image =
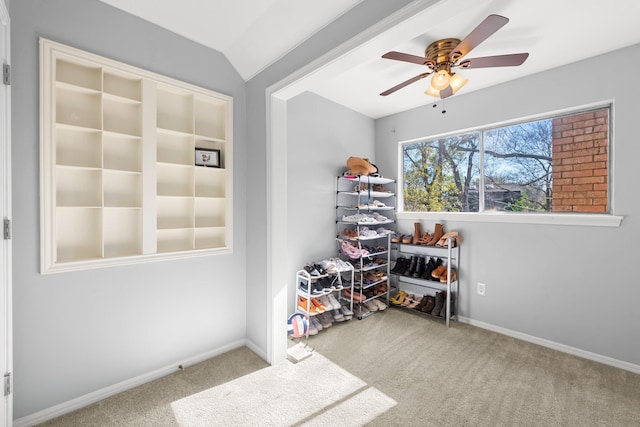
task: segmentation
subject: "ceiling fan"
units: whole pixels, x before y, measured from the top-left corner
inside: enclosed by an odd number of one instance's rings
[[[520,66],[527,58],[529,53],[523,53],[463,59],[467,54],[494,33],[508,23],[509,19],[499,15],[490,15],[482,22],[462,41],[456,38],[447,38],[435,41],[426,48],[424,57],[393,51],[388,52],[381,57],[390,59],[414,63],[427,66],[429,70],[405,81],[381,93],[380,96],[387,96],[402,88],[420,80],[428,76],[433,75],[430,86],[425,92],[427,95],[443,99],[451,96],[457,92],[468,80],[458,74],[450,71],[454,68],[466,69],[513,66]]]

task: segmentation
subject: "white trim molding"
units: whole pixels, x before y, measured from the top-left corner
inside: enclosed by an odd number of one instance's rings
[[[464,323],[494,332],[555,350],[575,356],[607,365],[634,373],[640,374],[640,365],[635,364],[623,361],[563,344],[523,333],[498,326],[480,321],[460,316],[456,316],[461,323]]]
[[[486,213],[470,212],[397,212],[397,219],[402,220],[426,220],[439,222],[448,220],[454,221],[530,224],[553,225],[593,226],[608,227],[619,227],[624,217],[623,216],[602,214],[559,214],[547,213],[541,214],[523,213],[519,214],[515,213],[497,212]]]
[[[253,350],[256,345],[250,346],[246,340],[242,339],[182,361],[178,361],[172,364],[104,388],[95,391],[71,400],[37,412],[27,416],[14,420],[13,427],[27,427],[36,425],[82,408],[107,398],[166,376],[178,371],[181,366],[185,368],[196,364],[243,346],[246,346]]]

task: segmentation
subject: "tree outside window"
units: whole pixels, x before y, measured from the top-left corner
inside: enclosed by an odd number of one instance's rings
[[[608,195],[609,107],[600,109],[449,136],[403,145],[403,186],[404,210],[408,212],[518,212],[533,213],[556,212],[575,212],[598,213],[608,212]]]

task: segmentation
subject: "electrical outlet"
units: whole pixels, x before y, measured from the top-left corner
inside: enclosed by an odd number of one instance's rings
[[[477,283],[477,294],[481,296],[485,296],[486,292],[486,284],[482,283]]]

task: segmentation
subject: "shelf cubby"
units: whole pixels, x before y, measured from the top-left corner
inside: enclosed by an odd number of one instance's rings
[[[169,164],[157,164],[157,196],[193,196],[194,186],[193,180],[194,170],[194,166],[185,166]]]
[[[157,204],[157,229],[164,229],[194,228],[194,199],[190,197],[158,197]]]
[[[195,197],[209,197],[224,198],[226,190],[226,175],[223,170],[214,168],[196,167],[194,171],[195,185]]]
[[[132,172],[142,172],[142,159],[143,155],[142,148],[142,140],[138,137],[129,137],[118,134],[111,134],[105,132],[102,137],[103,141],[102,145],[103,149],[103,168],[108,169]]]
[[[157,134],[157,161],[164,163],[175,163],[177,164],[193,166],[194,162],[194,151],[195,149],[192,136],[171,133],[160,129]]]
[[[110,99],[103,99],[103,130],[111,132],[126,135],[137,136],[141,136],[141,128],[142,106],[138,103],[124,103]]]
[[[193,238],[193,229],[190,228],[186,229],[166,229],[158,230],[157,235],[157,248],[158,252],[176,252],[194,249]]]
[[[102,257],[102,208],[94,208],[62,207],[56,209],[56,258],[58,262],[67,262],[81,260],[100,258]],[[75,232],[71,233],[67,230],[72,230]]]
[[[56,90],[56,117],[57,123],[64,124],[93,129],[102,129],[101,110],[101,95],[98,93],[83,93],[61,87]]]
[[[94,91],[101,91],[102,68],[98,66],[90,65],[75,61],[58,59],[56,62],[56,81],[62,83],[72,86],[88,89]]]
[[[125,172],[114,170],[103,170],[103,177],[104,207],[142,207],[142,174],[135,172]]]
[[[187,134],[192,134],[194,130],[193,107],[193,95],[173,88],[163,86],[158,88],[157,93],[157,128],[164,129],[180,132]]]
[[[105,93],[122,99],[122,103],[126,100],[139,103],[142,101],[142,78],[134,77],[122,74],[116,74],[112,72],[105,72],[103,76],[103,90]]]
[[[199,136],[213,138],[222,141],[226,140],[225,124],[226,120],[227,108],[226,103],[214,100],[210,100],[197,97],[195,99],[195,134]]]
[[[102,174],[100,169],[78,168],[74,168],[59,166],[56,170],[56,185],[57,189],[56,194],[56,202],[58,207],[68,206],[69,207],[102,207]]]
[[[102,150],[101,133],[96,130],[90,130],[60,125],[56,127],[56,165],[73,166],[92,168],[102,168]]]
[[[141,209],[105,208],[103,222],[104,258],[138,255],[142,253],[142,224]]]
[[[195,228],[216,227],[223,227],[225,224],[225,216],[226,206],[225,199],[221,198],[196,198],[194,206],[195,220]]]
[[[211,227],[209,228],[200,228],[195,230],[195,248],[200,249],[217,248],[226,246],[225,237],[225,227]]]

